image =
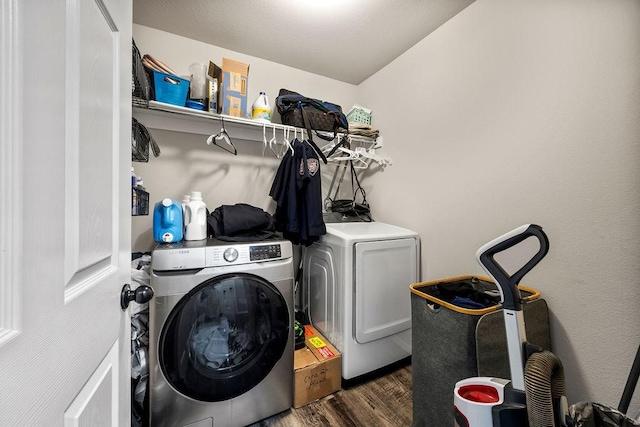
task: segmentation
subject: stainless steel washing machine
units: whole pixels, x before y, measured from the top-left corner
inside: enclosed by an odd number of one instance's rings
[[[151,284],[155,295],[150,303],[149,336],[150,368],[149,389],[150,425],[156,427],[168,426],[211,427],[245,426],[290,408],[292,404],[293,382],[293,276],[292,244],[284,239],[246,243],[224,242],[211,239],[159,245],[153,252]]]

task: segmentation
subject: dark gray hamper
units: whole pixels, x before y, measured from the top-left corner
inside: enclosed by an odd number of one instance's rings
[[[452,287],[461,283],[471,283],[484,289],[498,289],[490,278],[481,276],[459,276],[446,279],[411,284],[412,339],[413,426],[418,427],[445,427],[454,426],[453,392],[456,382],[469,377],[486,376],[510,379],[507,345],[502,311],[499,304],[485,309],[467,309],[453,305],[437,297],[436,285]],[[536,289],[519,285],[522,297],[527,302],[523,305],[526,326],[527,342],[551,351],[547,305]]]

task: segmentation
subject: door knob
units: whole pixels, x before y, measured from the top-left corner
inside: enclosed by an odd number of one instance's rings
[[[125,284],[122,289],[121,293],[120,304],[122,309],[126,310],[130,302],[134,301],[140,304],[150,301],[154,294],[154,292],[152,288],[148,286],[144,285],[139,286],[135,291],[132,291],[129,284]]]

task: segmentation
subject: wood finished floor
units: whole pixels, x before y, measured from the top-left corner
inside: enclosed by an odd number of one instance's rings
[[[311,426],[362,427],[366,426],[385,427],[406,427],[412,425],[412,370],[410,364],[405,364],[389,372],[339,391],[324,398],[297,409],[293,408],[252,425],[249,427],[304,427]]]

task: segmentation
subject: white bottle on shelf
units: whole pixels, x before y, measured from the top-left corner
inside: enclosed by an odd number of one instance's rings
[[[185,240],[203,240],[207,238],[207,223],[206,204],[202,201],[201,192],[196,191],[192,191],[189,200],[185,205],[184,210],[185,216],[184,220],[185,228]]]
[[[186,208],[186,204],[190,201],[190,195],[183,195],[183,198],[181,202],[183,217],[183,235],[186,234],[187,216]]]
[[[260,92],[259,96],[254,103],[252,107],[252,115],[253,119],[265,122],[271,122],[271,110],[269,106],[269,102],[267,96],[265,92]]]
[[[182,204],[183,214],[184,214],[186,206],[186,205],[190,200],[190,195],[183,195],[183,198],[181,204]],[[185,225],[186,227],[186,222]]]

